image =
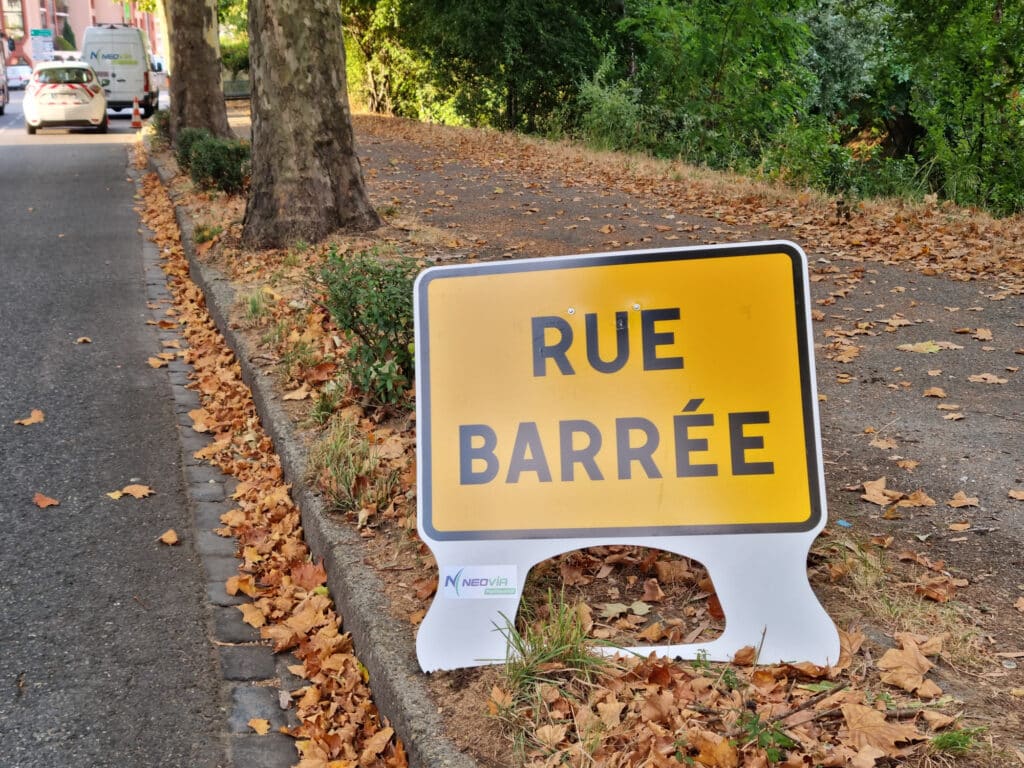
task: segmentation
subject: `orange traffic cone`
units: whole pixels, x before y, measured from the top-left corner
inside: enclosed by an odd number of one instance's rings
[[[138,97],[133,97],[132,119],[131,126],[134,130],[142,127],[141,117],[140,114]]]

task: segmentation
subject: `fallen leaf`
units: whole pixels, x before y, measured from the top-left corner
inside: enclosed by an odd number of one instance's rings
[[[644,591],[641,600],[647,602],[660,602],[665,599],[665,594],[661,588],[656,578],[646,579],[644,586]]]
[[[27,426],[45,422],[45,417],[43,411],[38,409],[32,409],[30,415],[22,419],[15,420],[15,424]]]
[[[83,336],[76,339],[75,344],[87,344],[92,343],[92,339],[89,337]]]
[[[154,492],[150,487],[138,484],[131,484],[121,489],[121,493],[125,495],[129,495],[137,499],[141,499],[153,494]]]
[[[310,391],[304,382],[298,389],[286,393],[282,396],[282,400],[289,401],[298,401],[306,399],[310,396]]]
[[[903,507],[932,507],[936,505],[935,501],[927,495],[924,491],[919,489],[908,496],[898,501],[896,506]]]
[[[33,501],[36,505],[38,507],[42,509],[47,507],[59,505],[59,501],[37,492],[33,497]]]
[[[969,497],[961,490],[955,493],[952,499],[947,502],[947,505],[953,508],[971,507],[975,507],[979,506],[979,499],[976,497]]]
[[[968,521],[962,521],[960,522],[951,523],[948,525],[948,529],[955,532],[962,532],[970,529],[972,524]]]
[[[925,397],[946,398],[947,395],[943,388],[939,387],[932,387],[924,391],[923,396]]]
[[[881,681],[899,687],[908,692],[915,692],[923,683],[925,674],[934,666],[920,651],[917,645],[909,639],[903,639],[903,649],[888,649],[878,662],[877,667],[882,670]]]
[[[906,344],[898,345],[897,349],[901,351],[930,354],[939,352],[942,348],[934,341],[925,341],[914,344]]]
[[[988,373],[982,373],[968,376],[968,381],[976,383],[999,384],[1008,384],[1008,379],[1000,377],[994,374]]]
[[[913,726],[887,722],[884,713],[867,706],[859,704],[848,703],[842,705],[841,710],[846,724],[845,731],[839,735],[859,750],[865,747],[872,747],[891,757],[897,756],[899,751],[897,744],[917,741],[923,738]]]
[[[266,735],[270,729],[270,724],[268,720],[260,718],[253,718],[248,721],[248,726],[259,735]]]
[[[147,361],[150,367],[157,369],[167,366],[168,362],[164,360],[160,359],[156,357],[149,357]]]
[[[1010,489],[1008,492],[1008,497],[1016,500],[1024,500],[1024,489]]]
[[[236,607],[242,613],[244,622],[255,628],[262,628],[266,623],[266,617],[260,609],[254,603],[245,603]]]
[[[870,446],[884,450],[892,450],[898,447],[894,438],[875,438],[869,442]]]
[[[1015,609],[1024,614],[1024,597],[1019,597],[1014,604]]]
[[[176,545],[179,541],[178,535],[174,529],[169,529],[159,537],[159,541],[170,546]]]

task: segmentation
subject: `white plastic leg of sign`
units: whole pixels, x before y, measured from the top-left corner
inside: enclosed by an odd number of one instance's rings
[[[726,626],[721,636],[706,643],[635,648],[637,652],[692,659],[703,653],[708,660],[728,662],[744,647],[753,647],[757,652],[757,663],[808,662],[822,666],[833,665],[839,661],[840,641],[837,629],[811,589],[806,570],[807,553],[814,536],[797,534],[709,536],[700,541],[690,538],[683,542],[671,541],[658,543],[660,548],[694,557],[703,563],[711,576],[726,619]]]
[[[838,631],[810,588],[806,570],[807,554],[816,532],[696,536],[634,539],[430,542],[440,570],[438,591],[417,634],[417,657],[424,672],[505,662],[508,649],[504,627],[514,621],[527,572],[534,564],[565,551],[612,543],[652,547],[696,558],[708,568],[726,617],[726,629],[717,640],[696,644],[624,648],[646,656],[652,652],[669,657],[694,658],[701,654],[714,661],[730,661],[744,646],[759,649],[759,663],[809,662],[824,666],[837,663],[840,647]]]

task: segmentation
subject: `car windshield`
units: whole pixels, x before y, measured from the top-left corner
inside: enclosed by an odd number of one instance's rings
[[[92,79],[91,74],[88,70],[80,68],[52,68],[38,71],[35,78],[39,83],[54,84],[73,83],[82,84],[89,83]]]

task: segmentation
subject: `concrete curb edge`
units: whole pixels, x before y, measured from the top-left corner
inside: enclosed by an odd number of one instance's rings
[[[286,480],[292,485],[292,497],[299,507],[306,540],[315,560],[322,558],[328,577],[328,586],[343,623],[342,629],[352,635],[358,657],[368,671],[374,699],[380,713],[388,719],[404,744],[411,768],[477,768],[476,760],[460,751],[444,734],[445,726],[416,661],[415,649],[411,634],[399,630],[384,601],[383,590],[377,576],[362,563],[360,539],[351,528],[331,522],[318,495],[306,482],[306,455],[301,451],[293,424],[262,375],[242,353],[246,347],[228,323],[228,315],[236,300],[231,283],[222,273],[198,260],[193,238],[194,225],[187,211],[175,204],[175,214],[192,277],[206,297],[208,311],[241,365],[244,381],[250,387],[259,417],[280,456]],[[148,154],[150,166],[167,189],[173,176]]]

